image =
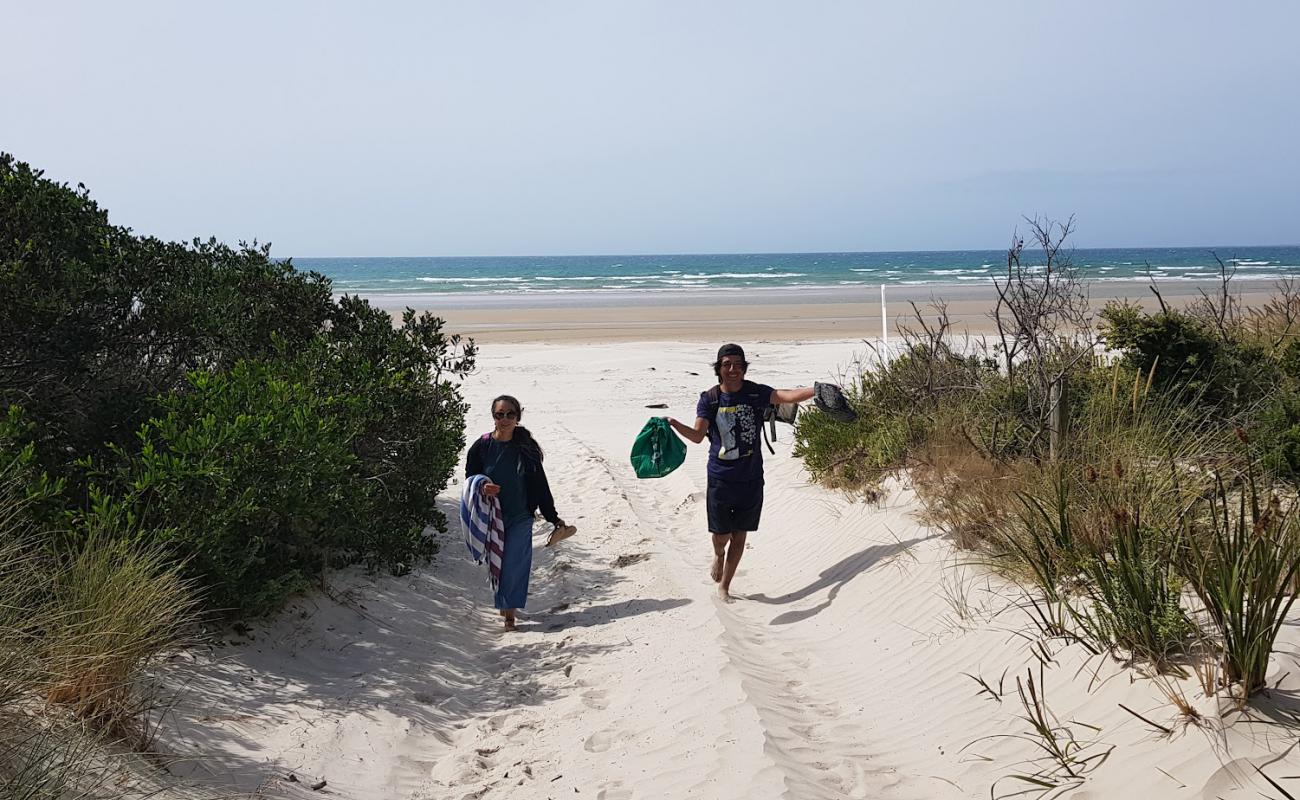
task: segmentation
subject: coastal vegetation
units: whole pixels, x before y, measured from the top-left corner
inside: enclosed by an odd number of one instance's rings
[[[165,242],[113,224],[84,188],[60,184],[7,154],[0,154],[0,516],[0,784],[17,797],[94,796],[113,773],[96,755],[105,740],[141,749],[151,738],[149,673],[204,622],[274,612],[291,595],[320,582],[328,569],[357,564],[402,573],[435,552],[427,527],[446,528],[435,497],[446,486],[462,447],[465,409],[457,384],[474,367],[475,345],[445,331],[442,319],[407,311],[399,322],[360,298],[333,296],[329,280],[270,257],[270,246]]]
[[[872,492],[887,475],[909,475],[930,519],[975,561],[1005,574],[1026,591],[1021,602],[1044,642],[1063,641],[1116,657],[1171,687],[1195,673],[1207,698],[1221,697],[1241,708],[1264,688],[1275,640],[1294,603],[1300,560],[1300,519],[1296,509],[1300,462],[1300,293],[1284,282],[1263,307],[1245,308],[1233,290],[1231,268],[1223,264],[1219,285],[1180,308],[1167,303],[1153,284],[1152,304],[1110,303],[1093,319],[1084,286],[1064,247],[1072,225],[1031,220],[1032,265],[1022,241],[1010,248],[993,315],[995,334],[982,340],[956,337],[942,305],[920,310],[900,330],[903,345],[860,371],[846,388],[860,415],[855,426],[837,425],[817,413],[802,417],[795,449],[813,475],[831,486]]]

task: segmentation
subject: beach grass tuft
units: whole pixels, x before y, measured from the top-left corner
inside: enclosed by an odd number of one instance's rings
[[[1275,494],[1264,495],[1259,479],[1250,473],[1234,486],[1219,478],[1214,491],[1205,502],[1204,513],[1189,521],[1186,528],[1188,544],[1183,565],[1186,578],[1202,603],[1221,649],[1224,682],[1238,688],[1237,700],[1243,705],[1251,695],[1265,687],[1274,642],[1296,599],[1296,578],[1300,571],[1300,521],[1295,512],[1294,501],[1284,502]]]

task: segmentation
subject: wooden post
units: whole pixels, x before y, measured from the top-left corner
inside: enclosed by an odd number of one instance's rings
[[[1050,406],[1049,413],[1049,456],[1054,462],[1062,456],[1067,441],[1068,409],[1068,393],[1063,375],[1051,385],[1049,397]]]

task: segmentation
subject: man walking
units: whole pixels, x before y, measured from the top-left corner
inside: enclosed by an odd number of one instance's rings
[[[690,427],[673,418],[667,419],[675,431],[693,443],[699,443],[708,437],[710,445],[707,473],[707,516],[714,549],[711,577],[719,586],[719,593],[724,601],[731,602],[730,585],[743,554],[748,532],[757,530],[763,505],[763,467],[760,437],[765,411],[770,405],[806,401],[814,396],[814,388],[779,389],[745,380],[748,366],[743,350],[738,344],[726,344],[720,348],[713,368],[720,384],[700,394],[694,427]]]

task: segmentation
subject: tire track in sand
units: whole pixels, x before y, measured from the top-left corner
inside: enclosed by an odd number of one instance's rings
[[[612,459],[583,444],[606,465],[609,479],[619,487],[637,518],[666,532],[656,551],[657,562],[672,583],[699,597],[710,613],[689,630],[689,635],[703,637],[722,657],[712,678],[668,707],[685,715],[698,716],[700,704],[729,689],[741,692],[734,704],[720,708],[721,730],[714,744],[757,737],[766,764],[762,796],[800,798],[862,798],[874,796],[894,778],[871,772],[873,762],[866,748],[867,732],[844,712],[836,698],[823,696],[805,678],[810,668],[804,642],[792,641],[784,632],[740,611],[745,601],[730,605],[720,603],[707,576],[710,554],[700,490],[688,493],[685,500],[609,466]],[[688,796],[720,791],[732,779],[725,756],[707,770],[707,778],[687,787]],[[676,763],[683,747],[676,743],[655,754],[667,763]]]

